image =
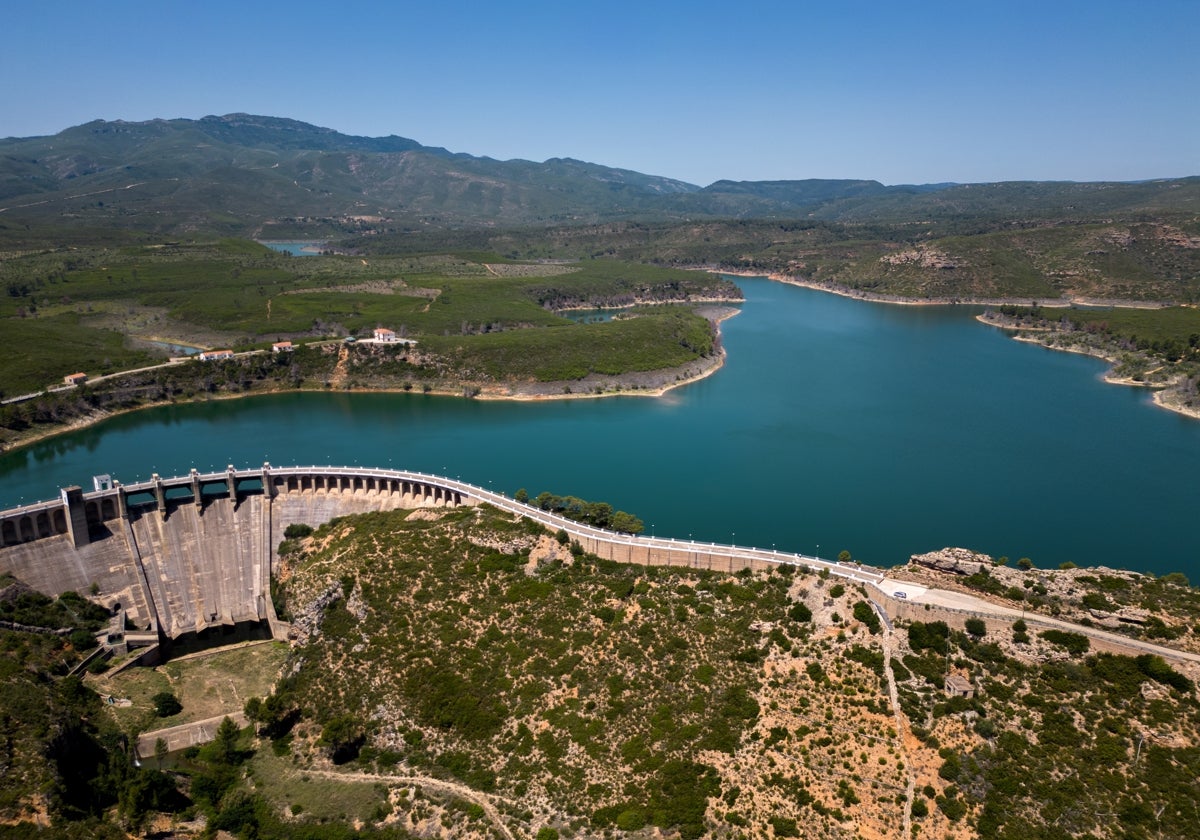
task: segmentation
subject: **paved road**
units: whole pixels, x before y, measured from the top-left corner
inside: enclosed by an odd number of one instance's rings
[[[885,577],[879,585],[884,594],[895,597],[897,593],[904,593],[906,601],[972,613],[984,617],[991,617],[1006,621],[1024,620],[1029,624],[1059,629],[1082,634],[1094,639],[1178,660],[1200,664],[1200,655],[1134,639],[1127,636],[1093,627],[1088,627],[1048,616],[997,604],[966,593],[927,587]]]

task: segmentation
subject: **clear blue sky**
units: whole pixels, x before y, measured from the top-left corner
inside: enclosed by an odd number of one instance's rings
[[[138,120],[244,112],[290,117],[357,135],[399,134],[429,145],[501,159],[571,157],[704,184],[720,179],[868,178],[890,183],[1015,180],[1127,180],[1200,174],[1200,0],[1041,0],[1037,2],[856,0],[704,2],[573,2],[257,2],[141,0],[10,2],[3,9],[4,48],[0,53],[0,137],[48,134],[95,118]]]

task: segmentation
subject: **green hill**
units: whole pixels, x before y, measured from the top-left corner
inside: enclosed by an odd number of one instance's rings
[[[404,137],[362,138],[288,119],[234,113],[195,120],[95,121],[46,137],[0,139],[0,238],[26,226],[91,227],[178,234],[195,231],[258,236],[272,230],[297,229],[321,236],[365,226],[373,230],[471,224],[537,225],[590,223],[620,219],[655,221],[706,218],[801,218],[853,223],[936,222],[959,218],[1095,219],[1103,214],[1146,212],[1196,212],[1200,205],[1200,179],[1189,178],[1132,184],[1031,182],[886,186],[866,180],[718,181],[706,187],[567,158],[499,161],[425,146]]]
[[[90,689],[60,674],[73,653],[56,638],[0,628],[0,671],[5,677],[4,734],[21,772],[0,775],[0,837],[116,836],[116,826],[185,838],[218,829],[243,837],[398,838],[435,834],[451,837],[804,837],[1121,838],[1188,838],[1194,835],[1194,784],[1200,769],[1200,709],[1194,681],[1163,658],[1095,652],[1087,635],[989,619],[947,623],[933,614],[884,626],[861,589],[800,568],[738,574],[617,564],[599,559],[528,521],[486,507],[392,512],[345,517],[284,543],[274,598],[294,628],[284,675],[268,697],[234,689],[255,731],[223,725],[210,745],[133,768],[117,728],[129,714],[106,714]],[[1178,575],[1156,580],[1105,570],[1051,572],[995,569],[1032,582],[1053,603],[1086,589],[1079,608],[1121,610],[1150,591],[1185,616],[1200,612],[1196,593]],[[143,696],[166,678],[126,672],[103,680],[107,691]],[[179,662],[165,667],[185,710],[201,700],[205,680],[182,680]],[[52,828],[38,835],[29,823],[39,812],[52,815]],[[1171,617],[1174,637],[1195,631]],[[74,763],[63,763],[68,735]]]

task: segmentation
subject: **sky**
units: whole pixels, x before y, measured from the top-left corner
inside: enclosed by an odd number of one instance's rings
[[[873,179],[887,184],[1019,180],[1133,180],[1200,175],[1200,0],[957,0],[953,2],[822,0],[712,2],[675,0],[388,2],[113,0],[1,0],[5,47],[0,52],[0,137],[46,135],[95,119],[136,121],[240,112],[287,117],[361,136],[401,135],[428,145],[499,159],[569,157],[705,185],[716,180]]]

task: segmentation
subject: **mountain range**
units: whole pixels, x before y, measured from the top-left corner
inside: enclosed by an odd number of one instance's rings
[[[284,220],[357,219],[368,224],[383,218],[402,225],[555,225],[627,219],[665,221],[705,218],[801,218],[845,222],[896,222],[973,215],[1031,218],[1093,217],[1098,214],[1175,211],[1194,212],[1200,207],[1200,177],[1129,183],[1013,182],[986,184],[885,185],[871,180],[718,181],[706,186],[565,158],[502,161],[426,146],[405,137],[359,137],[289,119],[243,114],[135,122],[96,120],[50,136],[0,139],[0,226],[113,227],[161,233],[202,232],[262,236],[264,226]]]

